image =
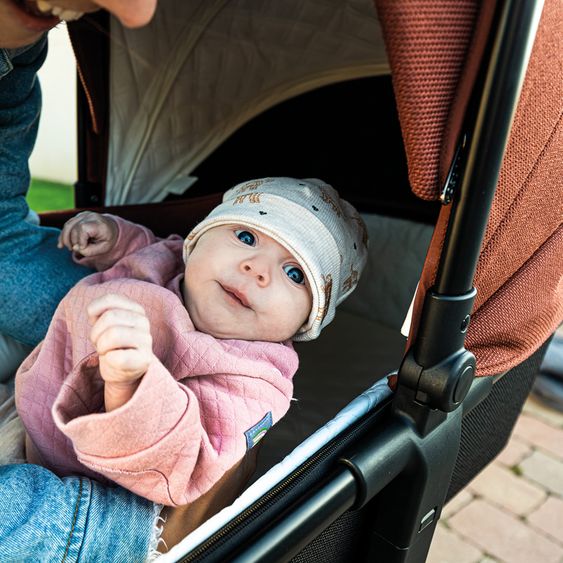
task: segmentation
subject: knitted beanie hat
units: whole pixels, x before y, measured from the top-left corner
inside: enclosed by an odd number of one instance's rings
[[[226,192],[221,203],[189,233],[184,243],[184,258],[185,262],[201,234],[214,227],[227,224],[240,224],[253,228],[277,241],[292,254],[303,269],[312,291],[312,310],[307,321],[293,338],[296,342],[316,339],[323,328],[332,321],[336,308],[355,288],[367,258],[367,230],[358,212],[347,202],[340,199],[336,191],[329,185],[317,179],[300,180],[280,177],[254,180],[239,184]]]

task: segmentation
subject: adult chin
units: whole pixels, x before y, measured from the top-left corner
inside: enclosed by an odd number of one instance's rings
[[[95,3],[97,6],[105,9],[114,15],[124,26],[132,28],[141,27],[149,23],[155,12],[158,0],[128,0],[125,2],[122,0],[96,0]]]
[[[38,40],[42,34],[56,26],[60,22],[59,18],[52,16],[40,16],[30,12],[25,3],[20,0],[0,0],[0,48],[17,48],[32,44]]]

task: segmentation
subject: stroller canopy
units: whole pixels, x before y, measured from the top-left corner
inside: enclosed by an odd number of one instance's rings
[[[107,181],[105,203],[111,205],[160,201],[169,193],[183,193],[191,183],[190,173],[230,135],[255,116],[289,98],[331,83],[389,72],[387,58],[373,7],[366,0],[307,2],[292,0],[281,2],[270,0],[257,4],[242,0],[226,0],[177,2],[164,0],[150,25],[140,30],[127,30],[113,19],[111,23],[110,79],[111,118]],[[314,132],[298,132],[314,136]]]

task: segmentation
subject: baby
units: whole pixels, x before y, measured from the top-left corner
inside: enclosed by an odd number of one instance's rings
[[[80,473],[99,479],[105,477],[152,501],[172,506],[188,504],[210,489],[288,410],[292,393],[292,378],[299,364],[290,340],[313,340],[334,317],[335,308],[355,287],[367,256],[367,234],[359,214],[328,185],[318,180],[268,178],[239,184],[224,194],[223,200],[183,241],[178,235],[159,240],[146,228],[109,215],[84,212],[65,223],[58,244],[74,251],[76,260],[99,270],[76,285],[60,303],[44,341],[27,358],[16,375],[16,405],[28,435],[27,460],[44,465],[61,475]]]

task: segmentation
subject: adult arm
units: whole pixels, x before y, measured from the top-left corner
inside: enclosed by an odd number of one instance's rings
[[[91,271],[75,264],[69,254],[57,248],[58,230],[34,225],[26,221],[29,210],[25,197],[29,188],[30,178],[28,160],[35,142],[41,106],[41,95],[37,72],[46,57],[47,41],[44,36],[39,42],[28,48],[12,51],[0,50],[0,269],[2,276],[0,287],[0,331],[25,344],[35,345],[44,337],[53,314],[60,300],[76,282]]]
[[[42,467],[27,464],[0,466],[0,504],[2,511],[0,522],[0,561],[66,561],[70,563],[81,561],[144,561],[149,553],[159,507],[118,487],[106,488],[87,478],[70,477],[61,479]]]

